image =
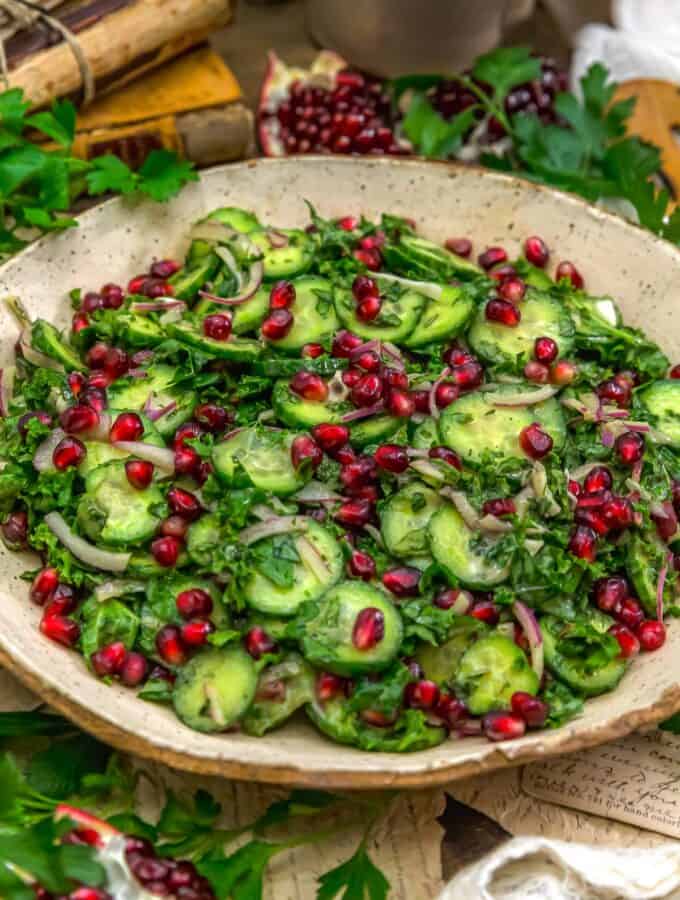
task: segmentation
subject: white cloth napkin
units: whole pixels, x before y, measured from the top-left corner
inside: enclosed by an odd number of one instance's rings
[[[680,0],[613,0],[612,5],[613,28],[598,24],[587,25],[576,34],[571,71],[572,86],[576,86],[580,78],[593,62],[602,61],[610,71],[613,79],[619,82],[640,78],[657,78],[680,84]]]

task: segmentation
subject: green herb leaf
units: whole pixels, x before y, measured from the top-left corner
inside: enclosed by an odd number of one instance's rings
[[[198,864],[198,871],[208,879],[213,887],[219,900],[262,900],[264,873],[269,862],[277,853],[287,848],[283,845],[255,840],[246,844],[226,859],[217,858],[205,860]]]
[[[337,896],[343,900],[384,900],[388,895],[390,884],[383,874],[371,860],[363,843],[349,860],[321,876],[319,880],[319,887],[316,900],[334,900]]]
[[[474,78],[493,87],[495,98],[502,98],[514,87],[525,82],[540,78],[541,70],[540,60],[532,55],[529,47],[509,47],[497,49],[479,57],[473,67],[472,74]]]
[[[166,201],[176,194],[187,183],[198,180],[198,175],[190,162],[178,159],[176,154],[166,150],[154,150],[148,156],[138,172],[139,178],[137,189],[158,202]]]
[[[129,167],[118,158],[110,154],[94,158],[91,163],[92,168],[86,177],[88,187],[90,194],[96,195],[111,191],[126,194],[132,193],[136,187],[135,175]]]
[[[412,99],[402,125],[405,134],[425,157],[439,158],[454,154],[462,144],[463,137],[474,123],[478,110],[478,106],[471,106],[456,116],[451,121],[447,121],[437,112],[424,94],[416,94]]]

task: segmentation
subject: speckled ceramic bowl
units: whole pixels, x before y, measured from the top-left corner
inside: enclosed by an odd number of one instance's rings
[[[188,223],[217,205],[251,206],[261,218],[288,227],[306,222],[305,197],[326,217],[359,212],[371,218],[385,211],[414,217],[422,233],[438,241],[450,236],[470,235],[478,248],[500,243],[516,254],[525,235],[542,234],[559,259],[572,259],[584,274],[590,291],[611,294],[619,301],[628,323],[644,328],[674,359],[680,359],[680,250],[573,197],[490,172],[412,161],[309,158],[259,161],[213,169],[166,206],[115,200],[83,214],[78,229],[39,242],[0,268],[0,294],[19,294],[30,312],[65,324],[69,317],[68,290],[75,286],[93,287],[107,280],[123,281],[145,267],[152,256],[180,255],[185,250]],[[26,584],[18,579],[21,571],[35,561],[10,553],[0,546],[0,661],[52,705],[83,727],[115,746],[187,770],[276,783],[353,788],[427,786],[604,742],[658,721],[680,708],[680,624],[671,623],[668,642],[661,651],[638,658],[616,691],[588,702],[585,714],[561,729],[537,733],[499,746],[480,739],[452,740],[425,752],[402,755],[359,752],[328,741],[301,719],[262,739],[239,735],[202,735],[181,725],[171,710],[137,700],[130,690],[103,684],[88,673],[81,658],[42,637],[37,628],[39,610],[28,602]],[[5,309],[0,311],[1,365],[10,362],[16,329]]]

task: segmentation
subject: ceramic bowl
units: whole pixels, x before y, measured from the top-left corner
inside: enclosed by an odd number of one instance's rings
[[[592,293],[609,293],[619,301],[627,322],[645,329],[673,359],[680,359],[680,251],[666,242],[574,197],[487,171],[414,161],[360,160],[324,157],[258,161],[211,169],[166,206],[115,199],[83,214],[78,228],[38,242],[0,268],[0,294],[19,294],[31,314],[66,324],[70,314],[67,291],[74,287],[95,288],[106,281],[123,282],[146,267],[153,256],[181,255],[186,247],[188,224],[217,205],[237,205],[253,208],[260,217],[285,227],[307,223],[306,198],[326,217],[352,213],[374,217],[385,211],[413,217],[423,235],[441,241],[450,236],[470,235],[478,249],[501,243],[514,255],[527,235],[540,234],[554,251],[551,267],[562,258],[576,262]],[[28,601],[26,583],[18,579],[23,569],[35,566],[35,559],[7,552],[0,544],[0,661],[49,703],[86,729],[121,749],[191,771],[276,783],[365,789],[427,786],[604,742],[660,720],[680,708],[680,625],[671,622],[667,644],[660,651],[637,658],[617,690],[588,702],[584,714],[560,729],[530,734],[513,742],[494,745],[482,739],[449,740],[432,750],[402,755],[363,752],[329,742],[302,718],[263,738],[234,735],[202,735],[183,726],[169,709],[138,700],[132,691],[100,682],[87,671],[80,657],[43,637],[37,628],[40,611]],[[17,328],[4,308],[0,313],[1,365],[10,362]]]

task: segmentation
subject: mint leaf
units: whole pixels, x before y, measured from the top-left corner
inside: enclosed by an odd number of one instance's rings
[[[110,191],[126,194],[132,193],[135,189],[136,185],[135,175],[129,167],[119,159],[111,154],[95,158],[91,163],[93,169],[85,176],[90,194],[96,195]]]
[[[176,154],[166,150],[154,150],[148,156],[138,172],[139,178],[137,189],[158,202],[163,202],[171,198],[188,182],[198,180],[198,175],[195,170],[192,163],[178,158]]]
[[[472,71],[473,78],[492,87],[495,101],[502,99],[514,87],[525,82],[540,78],[541,72],[541,64],[539,59],[532,56],[530,48],[520,47],[499,48],[481,56],[476,61]]]
[[[334,900],[337,896],[344,900],[386,900],[391,885],[383,874],[374,864],[362,844],[351,858],[344,863],[326,873],[319,878],[319,887],[316,900]]]

